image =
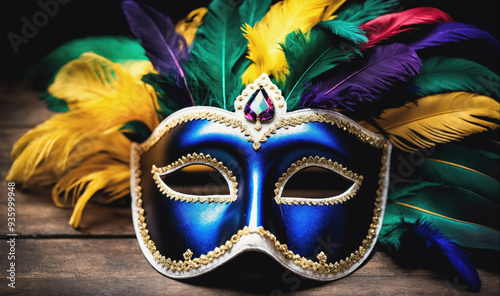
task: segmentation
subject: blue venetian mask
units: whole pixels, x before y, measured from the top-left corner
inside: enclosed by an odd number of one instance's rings
[[[381,224],[385,203],[391,145],[381,136],[368,131],[354,121],[333,111],[305,109],[288,113],[280,90],[264,75],[248,86],[235,101],[235,112],[209,107],[189,107],[172,114],[161,123],[146,142],[133,146],[132,165],[133,218],[140,246],[150,263],[161,273],[174,278],[189,278],[208,272],[246,250],[264,252],[295,273],[315,280],[333,280],[349,274],[365,260],[375,244]],[[177,189],[169,182],[169,176],[199,165],[209,167],[228,188],[224,193],[188,192]],[[328,171],[331,177],[323,182],[344,184],[341,191],[331,195],[316,197],[287,196],[287,189],[302,172],[310,168],[318,168]],[[334,242],[334,248],[325,246],[324,241]]]

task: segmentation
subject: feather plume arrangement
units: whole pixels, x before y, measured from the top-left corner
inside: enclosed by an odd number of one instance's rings
[[[155,109],[156,97],[152,87],[143,83],[139,78],[153,69],[150,62],[140,63],[130,68],[112,62],[95,54],[88,53],[67,64],[60,70],[49,90],[50,95],[63,99],[68,105],[69,109],[66,113],[57,114],[28,132],[17,141],[12,151],[14,162],[6,179],[22,183],[26,186],[35,185],[55,185],[52,196],[56,204],[60,206],[69,205],[76,206],[69,224],[77,227],[85,204],[92,195],[98,191],[103,190],[108,193],[108,199],[113,200],[128,194],[130,142],[120,129],[129,121],[137,120],[142,122],[152,130],[159,124]],[[119,168],[122,173],[114,174]]]

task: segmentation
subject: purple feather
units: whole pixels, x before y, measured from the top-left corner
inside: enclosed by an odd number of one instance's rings
[[[401,82],[405,82],[417,74],[421,66],[421,62],[415,51],[402,44],[391,44],[391,45],[375,47],[371,52],[360,61],[348,65],[344,70],[325,81],[317,83],[302,96],[300,104],[302,108],[337,108],[351,111],[355,111],[358,105],[379,100],[384,93],[390,90],[391,86],[395,85]]]
[[[182,66],[182,62],[186,61],[189,57],[189,52],[187,44],[183,36],[177,33],[171,19],[163,14],[147,5],[130,0],[122,2],[123,10],[132,32],[140,41],[145,50],[148,57],[156,69],[161,73],[165,75],[171,75],[174,73],[183,81],[185,89],[189,94],[192,105],[196,105],[189,89]]]
[[[406,222],[401,216],[401,222],[394,228],[385,235],[392,237],[388,246],[397,260],[402,264],[423,264],[430,263],[437,267],[442,262],[447,262],[451,271],[465,281],[471,290],[475,292],[480,291],[481,283],[477,270],[466,253],[459,247],[455,243],[452,239],[442,233],[435,227],[421,217],[418,217],[414,223]]]
[[[462,41],[475,39],[484,40],[494,48],[496,52],[500,52],[500,43],[489,33],[479,29],[471,25],[462,23],[450,22],[452,23],[444,23],[437,25],[428,33],[419,40],[411,43],[407,46],[415,50],[420,50],[429,47],[439,46],[448,43],[454,43]]]

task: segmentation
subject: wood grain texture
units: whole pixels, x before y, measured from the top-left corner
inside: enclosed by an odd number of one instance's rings
[[[319,283],[305,280],[285,270],[264,255],[256,257],[236,258],[235,264],[224,266],[220,272],[192,281],[179,281],[170,279],[156,272],[143,256],[135,239],[131,238],[69,239],[21,239],[17,241],[16,251],[17,255],[16,294],[31,294],[34,290],[40,295],[165,295],[280,295],[284,294],[297,295],[407,295],[423,294],[444,295],[462,295],[473,294],[453,286],[453,280],[447,280],[429,270],[403,270],[393,263],[392,259],[382,252],[376,252],[367,263],[348,277],[333,282]],[[480,271],[483,282],[482,295],[494,295],[499,293],[500,281],[497,274]],[[247,275],[241,271],[250,262],[259,265],[259,269],[251,269]],[[0,288],[0,294],[10,291],[3,284]],[[2,244],[1,253],[5,253],[6,247]],[[262,271],[261,275],[256,274],[257,270]]]

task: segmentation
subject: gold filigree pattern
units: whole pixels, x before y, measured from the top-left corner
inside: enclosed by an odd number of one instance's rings
[[[338,163],[324,157],[315,156],[317,157],[307,157],[309,158],[304,157],[300,160],[294,162],[278,180],[275,185],[276,186],[275,193],[275,200],[277,204],[292,205],[302,205],[315,206],[332,205],[344,202],[355,196],[362,183],[363,176],[352,172]],[[295,173],[304,168],[312,166],[317,166],[329,169],[355,182],[346,192],[340,195],[326,198],[315,199],[307,198],[285,197],[281,196],[286,183]]]
[[[388,147],[386,143],[382,146],[383,154],[381,158],[382,165],[379,176],[377,195],[374,205],[374,215],[366,236],[362,241],[358,249],[343,259],[334,263],[326,263],[327,256],[322,252],[317,256],[318,261],[316,262],[301,256],[288,249],[287,245],[282,243],[269,231],[261,227],[254,229],[246,227],[240,230],[222,245],[207,253],[197,258],[192,259],[193,254],[189,249],[183,254],[184,260],[173,260],[162,255],[149,235],[146,221],[145,212],[142,206],[142,189],[139,185],[141,181],[140,156],[144,151],[143,149],[133,149],[134,156],[132,165],[134,172],[136,205],[138,217],[137,226],[142,241],[152,255],[155,261],[167,270],[180,272],[198,268],[203,265],[207,265],[215,259],[220,257],[238,243],[243,236],[252,233],[257,233],[262,237],[272,242],[275,247],[283,257],[301,268],[321,274],[335,274],[349,270],[353,265],[361,260],[372,245],[377,235],[377,230],[381,223],[380,215],[382,211],[383,195],[386,180]]]
[[[202,203],[206,202],[211,203],[211,202],[226,203],[236,201],[238,189],[237,188],[238,184],[236,178],[229,169],[216,159],[208,155],[193,153],[182,157],[168,166],[158,168],[153,164],[151,173],[158,188],[161,192],[171,199],[184,202],[198,202]],[[229,184],[230,194],[228,195],[211,195],[203,196],[186,194],[175,191],[161,180],[161,176],[175,171],[190,164],[205,164],[215,169],[221,173]]]
[[[177,126],[184,123],[195,120],[206,120],[225,125],[225,126],[240,129],[241,133],[248,137],[250,135],[247,131],[247,127],[243,125],[241,121],[236,118],[231,118],[223,114],[219,114],[217,110],[213,112],[207,111],[196,111],[190,112],[184,116],[175,118],[170,121],[164,126],[163,126],[158,130],[153,133],[152,137],[142,144],[141,144],[139,149],[142,151],[147,151],[156,145],[161,138],[171,130]]]
[[[278,122],[270,128],[258,139],[254,138],[249,131],[246,125],[243,124],[241,120],[217,112],[199,111],[193,111],[181,117],[173,119],[169,123],[153,133],[153,137],[142,144],[140,149],[146,151],[153,147],[165,134],[178,125],[189,121],[198,120],[207,120],[237,129],[247,137],[249,142],[253,143],[253,146],[256,151],[260,149],[261,143],[265,143],[271,136],[281,129],[285,129],[306,123],[317,122],[326,123],[337,126],[340,129],[356,136],[361,141],[377,148],[382,148],[386,141],[377,137],[372,137],[360,128],[353,125],[348,121],[342,118],[338,118],[332,114],[315,112],[297,116],[289,116],[280,118]]]

